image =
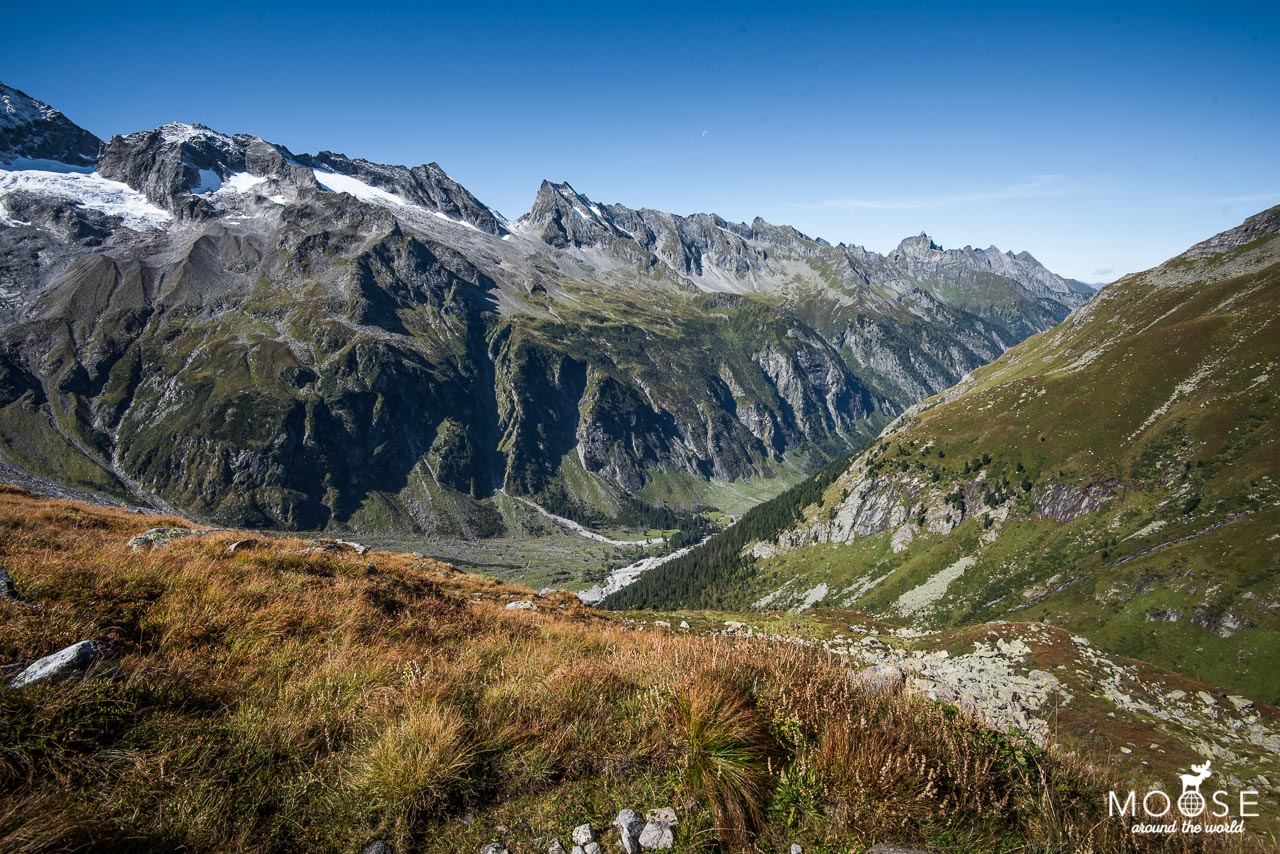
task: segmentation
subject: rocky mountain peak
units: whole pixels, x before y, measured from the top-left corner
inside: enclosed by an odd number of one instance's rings
[[[519,222],[523,228],[530,229],[548,244],[557,248],[594,246],[615,239],[630,240],[632,235],[618,226],[610,212],[573,188],[568,182],[556,183],[543,179],[530,211],[520,218]]]
[[[296,166],[289,151],[250,135],[229,136],[202,125],[179,123],[170,123],[154,129],[114,137],[103,147],[97,169],[104,177],[125,183],[144,194],[152,204],[181,216],[203,217],[212,211],[204,197],[221,189],[226,182],[260,183],[257,179],[271,178],[295,186],[306,182],[307,176]]]
[[[295,161],[314,170],[316,179],[324,185],[324,173],[330,173],[352,178],[376,192],[386,193],[408,205],[414,205],[496,236],[508,234],[505,220],[485,205],[435,163],[408,168],[403,166],[381,164],[328,151],[323,151],[316,155],[298,155]],[[357,195],[363,195],[357,186]]]
[[[96,136],[71,122],[60,111],[12,87],[0,83],[0,166],[22,160],[51,161],[77,167],[91,167],[96,160],[101,142]]]
[[[895,252],[908,258],[924,258],[935,252],[942,252],[942,247],[934,242],[925,232],[921,232],[919,235],[902,239]]]
[[[1223,232],[1188,249],[1181,257],[1194,259],[1207,257],[1237,248],[1253,241],[1280,234],[1280,204],[1247,218],[1241,225]]]

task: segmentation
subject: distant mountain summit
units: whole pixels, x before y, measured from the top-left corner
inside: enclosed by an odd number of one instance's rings
[[[56,109],[0,82],[0,169],[18,160],[35,161],[51,161],[77,167],[94,166],[102,142],[96,136],[77,126]]]
[[[786,226],[598,204],[566,183],[543,182],[528,213],[509,222],[432,163],[414,167],[377,164],[335,153],[300,154],[253,136],[176,123],[100,141],[48,106],[5,88],[4,149],[11,165],[0,171],[0,464],[11,479],[182,510],[218,523],[285,528],[376,528],[475,536],[502,530],[507,494],[526,496],[582,518],[612,518],[639,503],[685,506],[714,501],[713,483],[753,478],[764,490],[855,446],[897,413],[1067,315],[1090,295],[1024,255],[910,244],[889,256],[815,239]]]

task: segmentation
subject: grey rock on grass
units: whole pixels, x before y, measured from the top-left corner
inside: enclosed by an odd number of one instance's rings
[[[55,682],[86,674],[94,665],[111,657],[113,651],[110,645],[100,640],[87,640],[75,644],[36,661],[23,670],[10,684],[10,688],[18,688],[41,682]]]
[[[0,598],[5,598],[17,600],[21,599],[15,582],[11,575],[2,567],[0,567]]]

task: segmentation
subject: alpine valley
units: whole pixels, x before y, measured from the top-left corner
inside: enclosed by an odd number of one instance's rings
[[[0,850],[106,850],[448,852],[604,851],[929,852],[1275,851],[1280,825],[1280,521],[1280,206],[1153,268],[1096,289],[1050,272],[1026,252],[941,247],[923,233],[884,255],[777,225],[600,204],[565,183],[542,182],[527,213],[508,220],[435,165],[388,166],[325,151],[306,155],[249,135],[178,123],[102,140],[45,103],[0,83]],[[1234,832],[1144,832],[1138,814],[1110,811],[1117,790],[1164,794],[1185,772],[1183,797],[1232,793],[1240,809]]]
[[[1193,247],[1158,268],[1119,279],[1051,331],[1034,336],[945,392],[910,408],[849,464],[835,466],[734,529],[734,549],[717,542],[647,575],[609,601],[617,606],[721,605],[761,609],[848,608],[928,629],[950,628],[997,619],[1042,620],[1079,631],[1116,654],[1141,658],[1272,703],[1280,699],[1280,447],[1275,424],[1280,370],[1280,206]]]
[[[528,213],[512,221],[486,206],[437,166],[385,166],[332,153],[296,154],[258,138],[177,123],[100,142],[52,108],[6,86],[0,96],[0,451],[11,480],[185,513],[217,524],[298,530],[323,529],[471,538],[522,530],[523,496],[572,519],[643,523],[653,506],[742,510],[742,488],[756,501],[858,446],[904,408],[950,385],[1029,335],[1052,327],[1093,293],[1090,287],[1053,275],[1030,256],[991,249],[941,250],[924,235],[906,240],[889,256],[808,237],[789,227],[597,204],[567,184],[542,183]]]

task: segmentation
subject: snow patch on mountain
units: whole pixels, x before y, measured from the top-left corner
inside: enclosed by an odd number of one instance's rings
[[[39,171],[57,173],[72,173],[91,174],[94,170],[93,165],[73,165],[53,160],[17,157],[5,163],[0,163],[0,170],[15,171]]]
[[[403,199],[387,191],[372,186],[354,177],[313,168],[313,173],[317,181],[323,188],[332,192],[346,193],[362,201],[385,206],[405,207],[410,206]]]
[[[431,215],[441,220],[475,231],[479,232],[482,230],[468,222],[450,217],[443,213],[438,211],[428,211]]]
[[[97,173],[57,172],[34,170],[10,171],[0,169],[0,201],[12,193],[23,191],[45,194],[66,199],[78,205],[120,218],[123,226],[136,232],[161,228],[171,222],[172,216],[149,202],[144,196],[123,183],[105,179]]]

